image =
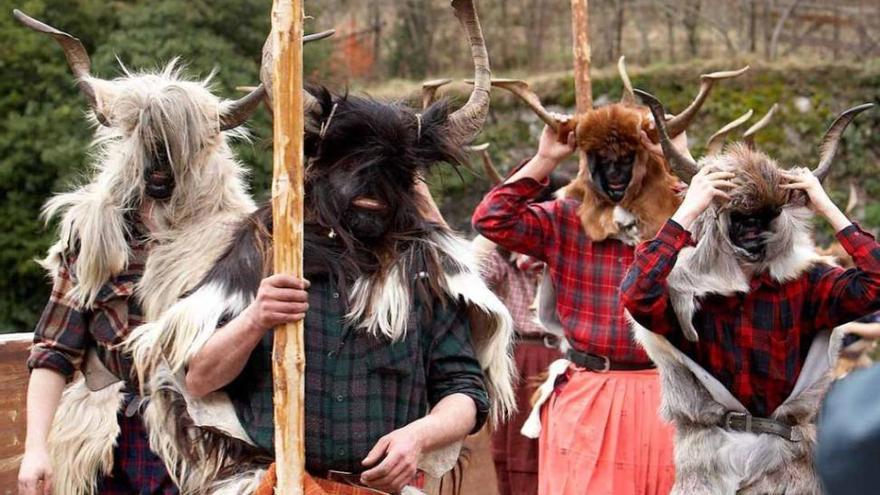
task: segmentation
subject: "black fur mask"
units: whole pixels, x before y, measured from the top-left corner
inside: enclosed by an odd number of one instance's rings
[[[597,154],[593,153],[588,153],[588,164],[591,175],[592,181],[597,184],[609,199],[616,203],[620,202],[624,197],[627,189],[632,179],[636,156],[635,152],[622,156],[611,159],[607,159]]]
[[[325,127],[324,134],[306,132],[305,150],[308,161],[305,177],[305,206],[309,220],[335,233],[349,250],[367,248],[386,252],[402,240],[426,229],[427,223],[418,212],[419,200],[413,187],[419,175],[427,174],[430,167],[439,162],[458,165],[463,163],[462,149],[450,140],[447,124],[447,104],[443,101],[433,104],[418,117],[415,111],[401,104],[380,102],[371,99],[344,95],[332,95],[325,89],[310,88],[309,92],[320,102],[320,124]],[[361,208],[354,203],[359,199],[368,199],[380,204],[379,208]]]
[[[772,230],[772,223],[779,215],[779,210],[772,208],[767,208],[754,212],[730,211],[728,234],[731,243],[745,252],[748,261],[761,261],[765,254],[767,238]]]

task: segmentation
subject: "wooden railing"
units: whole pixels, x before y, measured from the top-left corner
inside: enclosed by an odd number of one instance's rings
[[[16,481],[18,469],[24,445],[26,418],[25,401],[28,376],[26,361],[33,337],[32,333],[0,334],[0,495],[14,495],[17,491]]]

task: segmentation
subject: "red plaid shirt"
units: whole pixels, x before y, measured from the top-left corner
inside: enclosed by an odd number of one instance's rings
[[[619,286],[633,258],[634,248],[612,239],[594,243],[587,237],[577,213],[579,202],[572,200],[557,200],[537,204],[529,202],[545,187],[529,177],[514,182],[501,184],[490,192],[477,207],[473,217],[474,227],[484,236],[509,250],[530,255],[547,263],[557,296],[557,312],[568,340],[578,350],[607,356],[614,361],[625,363],[650,363],[649,359],[643,350],[633,342],[619,297]]]
[[[74,285],[75,261],[71,260],[61,266],[54,280],[50,298],[34,331],[34,343],[27,363],[30,368],[46,368],[54,370],[68,378],[81,368],[86,351],[92,346],[96,347],[98,355],[107,368],[120,378],[131,378],[131,361],[117,345],[137,326],[143,323],[142,311],[134,294],[135,285],[142,276],[148,248],[144,243],[132,242],[128,267],[110,280],[99,290],[93,309],[87,310],[82,308],[71,298],[70,293]]]
[[[540,268],[541,264],[538,262],[539,267],[529,267],[522,269],[515,263],[501,255],[494,247],[490,252],[483,257],[480,264],[480,272],[487,285],[502,301],[511,314],[517,334],[523,336],[541,336],[547,333],[545,329],[538,321],[534,305],[537,286],[541,273]]]
[[[684,338],[669,300],[666,280],[682,247],[694,244],[689,233],[671,219],[653,240],[641,244],[636,251],[636,259],[621,288],[622,298],[627,309],[642,326],[664,336],[718,379],[756,416],[768,417],[791,393],[815,334],[863,316],[880,308],[880,247],[871,236],[852,224],[836,234],[840,243],[853,258],[857,268],[847,270],[822,264],[814,265],[796,279],[783,283],[776,282],[766,273],[755,275],[748,293],[729,296],[711,295],[700,298],[700,305],[692,321],[699,335],[699,342],[690,342]]]

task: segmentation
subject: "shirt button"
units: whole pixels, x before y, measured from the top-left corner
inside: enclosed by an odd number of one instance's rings
[[[337,402],[342,402],[344,401],[344,397],[340,394],[341,395],[337,395],[336,398]]]
[[[327,353],[327,357],[332,359],[333,358],[334,358],[336,354],[335,351],[330,351]]]
[[[334,299],[338,299],[340,295],[339,294],[338,292],[333,292],[332,296]]]
[[[343,448],[339,448],[337,451],[337,456],[341,458],[344,457],[346,452],[345,451]]]

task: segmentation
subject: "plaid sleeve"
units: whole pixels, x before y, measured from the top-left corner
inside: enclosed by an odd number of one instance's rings
[[[484,236],[511,251],[527,254],[546,262],[546,254],[555,241],[554,219],[557,202],[553,201],[537,204],[529,202],[542,191],[546,184],[542,184],[531,178],[524,178],[514,182],[501,184],[488,193],[476,208],[472,220],[474,228]]]
[[[433,311],[432,342],[429,350],[427,385],[429,402],[433,406],[445,397],[457,393],[469,396],[475,403],[477,415],[473,433],[479,431],[485,423],[489,410],[489,401],[480,364],[476,357],[471,338],[471,329],[465,306],[459,303],[443,305],[438,303]]]
[[[666,335],[678,330],[679,326],[669,299],[667,277],[674,266],[681,248],[693,244],[690,233],[673,220],[669,220],[652,240],[640,244],[635,251],[634,261],[627,273],[621,286],[621,299],[625,307],[637,322],[653,332]]]
[[[506,269],[505,262],[494,248],[491,252],[480,258],[480,273],[487,286],[493,291],[497,292],[504,280]]]
[[[88,344],[89,336],[86,330],[84,314],[70,296],[73,283],[69,265],[60,266],[54,280],[50,298],[34,331],[34,343],[27,362],[29,369],[42,368],[51,369],[63,375],[69,379],[80,366]]]
[[[836,234],[841,245],[853,259],[855,267],[847,270],[826,267],[815,275],[810,293],[816,318],[817,328],[831,328],[864,316],[880,309],[880,246],[874,238],[855,224],[851,224]]]

